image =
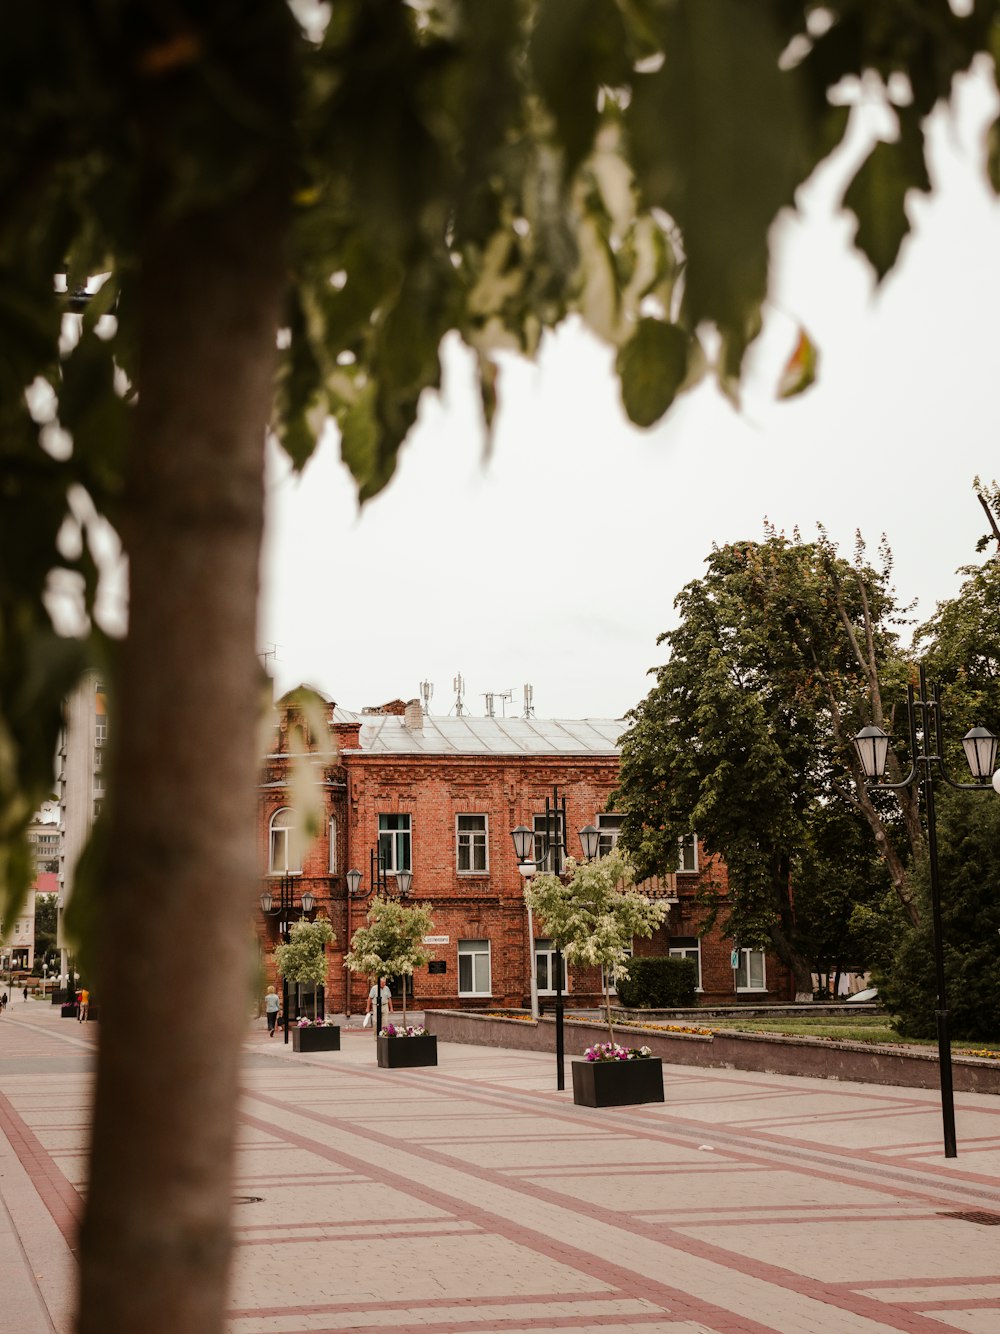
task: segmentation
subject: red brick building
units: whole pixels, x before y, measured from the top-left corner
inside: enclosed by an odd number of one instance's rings
[[[528,718],[435,717],[424,713],[416,700],[352,714],[319,697],[336,750],[324,756],[307,740],[307,760],[323,805],[318,834],[307,842],[299,837],[289,787],[295,733],[309,734],[295,691],[277,703],[273,747],[264,760],[259,796],[259,834],[263,887],[273,895],[272,914],[258,914],[257,928],[268,982],[274,979],[273,950],[280,932],[278,908],[283,891],[297,918],[303,892],[311,893],[337,933],[329,964],[326,1008],[351,1013],[364,1008],[369,981],[347,975],[342,960],[353,933],[364,922],[375,877],[395,894],[399,870],[412,873],[409,902],[433,905],[432,963],[413,976],[415,1007],[528,1007],[532,960],[542,1002],[555,993],[551,943],[538,935],[530,949],[522,885],[510,833],[522,824],[541,833],[554,786],[566,803],[566,850],[580,858],[579,829],[597,825],[605,852],[617,838],[618,818],[607,809],[618,780],[620,720],[557,721]],[[695,896],[704,884],[724,900],[728,890],[725,869],[719,862],[702,863],[694,835],[683,846],[677,874],[645,882],[644,891],[671,903],[668,921],[651,940],[636,941],[637,953],[686,953],[698,961],[702,1003],[792,999],[791,977],[774,956],[742,950],[733,969],[732,942],[715,932],[697,937],[706,912]],[[596,970],[569,970],[568,995],[580,1004],[595,1004],[601,989]],[[358,897],[348,894],[348,870],[363,873]]]

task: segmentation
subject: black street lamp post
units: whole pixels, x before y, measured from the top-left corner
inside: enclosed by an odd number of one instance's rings
[[[412,887],[412,871],[406,870],[388,871],[381,851],[377,847],[370,849],[370,887],[366,889],[361,888],[363,877],[362,872],[356,869],[349,870],[346,875],[349,899],[364,899],[372,895],[385,898],[391,898],[390,879],[394,880],[396,895],[404,901],[408,898]],[[381,977],[377,977],[375,982],[376,998],[375,1033],[376,1039],[382,1027],[382,1010]],[[405,976],[402,983],[405,989],[406,981]],[[348,982],[348,995],[351,986]]]
[[[534,830],[522,825],[511,831],[520,874],[526,879],[545,866],[551,855],[553,872],[558,875],[562,870],[560,854],[566,855],[566,797],[560,797],[558,787],[554,784],[552,799],[546,797],[544,831],[539,834],[540,855],[535,856],[536,834]],[[562,1091],[565,1087],[563,973],[562,950],[557,946],[554,959],[556,978],[555,1027],[557,1090]],[[532,916],[528,908],[530,982],[533,1016],[538,1019],[536,969]],[[585,861],[593,860],[599,848],[599,831],[589,824],[579,832]]]
[[[919,698],[910,684],[907,691],[907,715],[912,769],[900,783],[881,783],[890,739],[880,727],[866,726],[854,739],[869,791],[901,790],[916,785],[923,794],[927,818],[933,945],[937,998],[936,1017],[945,1158],[957,1157],[951,1053],[943,946],[934,782],[939,777],[954,789],[983,791],[1000,790],[995,777],[990,781],[997,751],[997,738],[985,728],[975,727],[967,733],[962,742],[975,783],[959,783],[952,779],[945,766],[939,687],[935,685],[929,695],[924,665],[919,666]]]
[[[286,874],[277,882],[279,891],[277,905],[270,889],[265,889],[260,896],[260,907],[265,916],[277,916],[280,934],[283,943],[288,942],[290,925],[295,909],[294,897],[296,877]],[[289,1042],[289,1020],[288,987],[287,979],[282,975],[283,988],[282,1003],[284,1044]],[[302,914],[308,914],[315,906],[316,900],[312,892],[307,889],[301,893],[300,903]]]

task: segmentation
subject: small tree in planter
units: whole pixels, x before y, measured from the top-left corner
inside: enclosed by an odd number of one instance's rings
[[[379,977],[403,978],[402,1009],[404,1032],[406,1027],[406,976],[412,976],[415,968],[425,965],[433,957],[423,944],[423,936],[433,932],[432,907],[405,906],[399,900],[378,898],[374,900],[367,916],[367,925],[359,928],[352,937],[350,951],[344,958],[349,971],[375,977],[377,986]]]
[[[278,971],[285,980],[299,984],[313,984],[313,1020],[317,1018],[317,1003],[316,988],[325,982],[327,973],[325,947],[333,943],[336,938],[329,920],[321,916],[312,922],[302,919],[291,926],[288,941],[278,946],[275,952],[275,962]]]
[[[668,905],[653,901],[634,890],[635,871],[627,857],[615,852],[595,861],[580,864],[568,858],[566,879],[547,873],[535,875],[525,888],[525,898],[534,913],[544,920],[545,930],[568,964],[603,967],[607,1022],[612,1045],[614,1040],[611,1012],[610,990],[613,979],[628,976],[628,963],[634,937],[649,937],[668,915]]]

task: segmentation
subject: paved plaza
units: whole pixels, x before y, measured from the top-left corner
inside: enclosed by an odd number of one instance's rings
[[[296,1055],[259,1025],[246,1039],[234,1216],[238,1243],[228,1312],[231,1334],[295,1334],[347,1330],[432,1334],[540,1334],[568,1330],[610,1334],[765,1334],[872,1334],[876,1331],[1000,1331],[1000,1098],[957,1094],[958,1159],[944,1159],[937,1092],[665,1066],[666,1104],[611,1110],[576,1108],[569,1092],[556,1093],[552,1056],[439,1043],[439,1067],[405,1072],[376,1069],[371,1031],[347,1028],[338,1054]],[[21,1334],[68,1334],[74,1286],[72,1242],[85,1172],[85,1134],[95,1027],[60,1019],[57,1007],[17,1000],[0,1020],[0,1303],[4,1329]]]

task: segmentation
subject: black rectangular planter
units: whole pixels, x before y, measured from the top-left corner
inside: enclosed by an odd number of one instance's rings
[[[340,1051],[340,1026],[319,1026],[301,1027],[293,1026],[291,1029],[293,1048],[296,1052]]]
[[[429,1034],[415,1037],[387,1037],[379,1036],[377,1040],[377,1063],[379,1067],[392,1068],[431,1066],[437,1066],[437,1035]]]
[[[61,1006],[61,1017],[66,1018],[77,1018],[77,1007],[75,1003],[63,1003]]]
[[[662,1070],[662,1059],[658,1057],[646,1057],[631,1060],[609,1061],[595,1061],[577,1060],[572,1062],[574,1104],[596,1107],[616,1106],[664,1101]]]

